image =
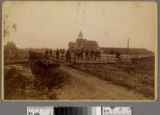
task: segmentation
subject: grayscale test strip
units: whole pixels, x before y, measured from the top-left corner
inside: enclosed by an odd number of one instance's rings
[[[107,106],[103,107],[99,106],[87,107],[62,107],[46,106],[31,106],[27,107],[27,114],[25,115],[132,115],[132,108],[130,107],[109,107]]]

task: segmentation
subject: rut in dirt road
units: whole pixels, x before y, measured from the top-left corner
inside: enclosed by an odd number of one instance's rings
[[[69,84],[60,89],[57,89],[56,91],[57,99],[63,100],[67,99],[68,100],[105,100],[146,100],[147,98],[140,94],[132,90],[129,90],[126,88],[118,85],[112,84],[107,81],[105,81],[101,79],[96,76],[91,75],[78,70],[67,66],[68,65],[61,65],[61,69],[66,72],[70,75],[72,80],[71,84]]]

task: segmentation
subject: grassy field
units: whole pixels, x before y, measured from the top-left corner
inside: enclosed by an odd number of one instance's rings
[[[137,92],[142,94],[149,99],[154,99],[155,93],[154,94],[155,90],[154,83],[155,85],[154,79],[155,81],[154,70],[154,57],[144,57],[146,58],[141,58],[137,60],[134,60],[134,64],[133,62],[120,62],[113,64],[80,64],[72,65],[71,67],[75,68],[84,72],[89,73],[95,75],[100,78],[110,82],[117,85],[123,86],[129,89],[130,90],[134,90]]]

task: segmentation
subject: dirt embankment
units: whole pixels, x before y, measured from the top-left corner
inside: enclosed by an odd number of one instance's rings
[[[34,87],[34,81],[35,79],[32,74],[30,70],[29,68],[28,70],[28,67],[20,65],[5,65],[4,70],[4,98],[8,100],[21,99],[26,99],[30,97],[32,97],[34,98],[35,94],[36,96],[36,91]]]
[[[40,69],[37,70],[37,75],[34,71],[34,75],[32,71],[29,66],[24,65],[20,65],[14,64],[16,65],[5,65],[4,74],[4,98],[8,100],[48,100],[52,99],[56,100],[57,95],[55,94],[54,90],[51,92],[52,89],[58,89],[64,86],[68,83],[70,83],[70,81],[67,73],[64,72],[57,67],[56,69],[51,67],[44,70]]]

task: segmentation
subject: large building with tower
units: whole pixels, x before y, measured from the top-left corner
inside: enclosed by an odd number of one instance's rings
[[[97,50],[99,47],[97,42],[96,41],[92,41],[85,39],[83,39],[83,35],[81,31],[80,30],[80,34],[79,32],[77,39],[76,38],[76,42],[69,42],[69,49],[73,50],[76,49],[92,50]]]

